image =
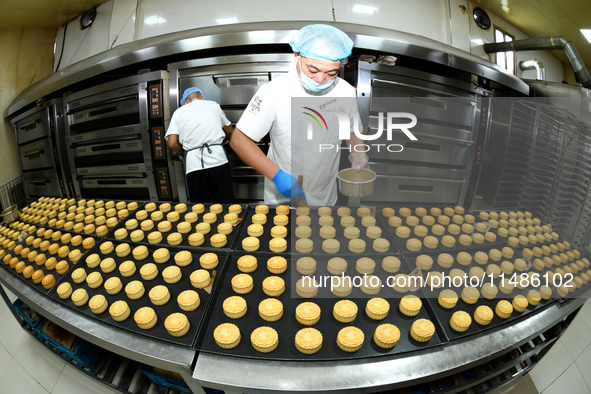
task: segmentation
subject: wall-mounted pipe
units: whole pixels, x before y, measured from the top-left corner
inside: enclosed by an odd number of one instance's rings
[[[486,53],[492,53],[510,51],[512,50],[517,52],[521,51],[538,50],[564,50],[572,65],[577,75],[582,86],[587,88],[591,88],[591,77],[573,43],[563,36],[555,36],[553,37],[543,37],[509,42],[484,44],[483,48]]]
[[[524,71],[529,70],[536,70],[537,74],[537,80],[545,81],[546,79],[546,70],[543,64],[543,63],[536,59],[532,59],[534,60],[521,61],[519,64],[520,69]]]

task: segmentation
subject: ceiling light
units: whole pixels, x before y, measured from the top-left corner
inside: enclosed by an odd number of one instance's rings
[[[470,41],[474,44],[479,46],[484,44],[484,41],[481,39],[473,39]]]
[[[148,25],[161,24],[166,22],[166,18],[165,20],[164,18],[154,15],[144,19],[144,23]]]
[[[581,32],[590,43],[591,43],[591,29],[580,29]]]
[[[371,14],[375,12],[377,8],[375,7],[367,6],[365,5],[355,4],[352,9],[353,12],[368,14]]]
[[[226,24],[238,23],[239,22],[237,18],[233,17],[234,18],[228,18],[220,19],[216,20],[217,23],[221,25]]]

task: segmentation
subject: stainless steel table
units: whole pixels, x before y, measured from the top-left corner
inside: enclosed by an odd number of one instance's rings
[[[349,362],[267,362],[259,360],[251,360],[201,353],[198,357],[192,377],[197,385],[230,391],[243,392],[265,391],[270,392],[371,392],[404,387],[451,374],[494,358],[529,341],[569,315],[582,305],[591,293],[588,288],[584,298],[572,299],[562,304],[557,302],[518,323],[461,340],[455,340],[440,347],[402,354],[398,356],[368,359]]]
[[[103,348],[133,360],[178,373],[187,381],[191,380],[192,371],[191,367],[196,355],[196,351],[190,348],[159,341],[114,328],[96,320],[82,315],[59,303],[47,296],[28,286],[5,270],[0,268],[0,282],[38,313],[78,336]]]
[[[76,312],[28,286],[5,270],[0,270],[0,282],[32,308],[40,314],[84,339],[121,356],[156,367],[179,373],[195,393],[204,393],[202,387],[216,388],[229,392],[346,392],[366,392],[404,387],[442,377],[492,359],[529,341],[569,315],[582,305],[591,293],[591,287],[580,297],[561,304],[557,302],[515,324],[509,324],[499,329],[492,329],[482,334],[450,342],[439,347],[392,356],[337,362],[287,362],[256,360],[202,353],[198,354],[193,349],[155,340],[112,327]]]

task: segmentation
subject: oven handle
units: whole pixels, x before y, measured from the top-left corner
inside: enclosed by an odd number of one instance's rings
[[[102,180],[101,175],[94,175],[88,176],[80,175],[76,177],[77,182],[78,181],[89,180],[100,180],[100,183],[103,183],[108,184],[109,179],[110,180],[123,179],[144,179],[148,177],[148,175],[145,171],[140,174],[135,175],[131,175],[123,177],[107,176],[107,178]]]
[[[22,156],[27,157],[37,154],[42,154],[44,153],[44,149],[39,149],[37,150],[24,153],[22,153]]]
[[[37,119],[18,127],[20,128],[18,129],[26,131],[28,130],[24,130],[27,128],[31,125],[36,124],[40,124],[41,122],[41,120],[39,119]]]
[[[67,115],[71,115],[78,112],[83,111],[90,108],[101,106],[107,104],[113,103],[130,99],[137,99],[139,98],[138,94],[134,94],[132,95],[124,96],[107,100],[96,103],[94,103],[73,109],[69,110],[66,114]]]
[[[461,139],[437,135],[430,134],[426,134],[419,132],[413,131],[413,135],[418,136],[423,136],[427,138],[441,139],[443,140],[461,143],[463,143],[467,145],[471,145],[474,144],[474,141]],[[368,129],[371,130],[376,130],[377,132],[376,128],[372,127]]]
[[[28,182],[29,184],[33,184],[35,186],[45,186],[50,183],[50,179],[42,179],[44,180],[36,179],[29,179]]]
[[[269,72],[265,73],[254,73],[234,74],[212,75],[213,82],[217,85],[219,81],[219,79],[231,79],[259,77],[267,77],[269,82],[270,80],[271,82],[271,73]]]
[[[465,181],[466,180],[452,179],[436,179],[427,177],[423,177],[410,175],[385,175],[377,174],[377,177],[390,178],[403,178],[407,179],[410,178],[418,180],[431,181],[442,181],[456,183],[464,183]]]

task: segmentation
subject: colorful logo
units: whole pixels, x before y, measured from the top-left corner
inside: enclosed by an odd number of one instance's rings
[[[322,115],[317,111],[311,108],[307,107],[301,107],[308,110],[312,112],[318,116],[321,119],[325,126],[327,131],[328,131],[328,127],[326,122]],[[307,112],[301,112],[311,117],[317,122],[320,127],[321,130],[323,130],[322,124],[321,124],[319,119],[315,116],[314,115]]]

